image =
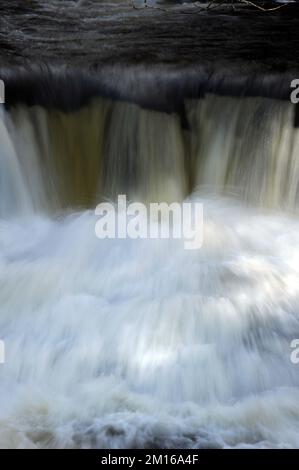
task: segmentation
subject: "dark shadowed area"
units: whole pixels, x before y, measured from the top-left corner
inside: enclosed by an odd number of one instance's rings
[[[141,1],[133,4],[128,1],[103,2],[95,0],[67,1],[55,1],[34,0],[23,2],[13,0],[0,4],[0,37],[1,53],[0,57],[1,75],[6,78],[8,104],[21,100],[68,108],[76,107],[95,95],[99,94],[120,99],[129,99],[154,108],[171,109],[180,107],[181,96],[197,97],[206,92],[217,90],[220,94],[273,96],[280,98],[288,98],[290,81],[299,70],[299,13],[298,3],[292,3],[278,10],[266,13],[243,5],[221,6],[205,12],[205,6],[191,3],[161,2],[145,8]],[[67,97],[72,94],[71,105]],[[52,92],[48,93],[50,81]]]

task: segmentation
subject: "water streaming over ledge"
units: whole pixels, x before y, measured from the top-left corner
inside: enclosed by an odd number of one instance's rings
[[[299,368],[290,361],[290,340],[299,337],[299,221],[297,216],[299,172],[299,130],[294,127],[294,106],[288,102],[268,98],[224,97],[208,94],[203,99],[186,99],[184,123],[178,113],[149,110],[132,103],[96,98],[78,110],[68,113],[39,106],[14,105],[0,114],[0,336],[6,344],[6,364],[1,366],[0,446],[7,447],[299,447]],[[98,240],[94,233],[96,219],[93,208],[100,201],[115,198],[121,192],[134,200],[183,201],[187,196],[204,203],[204,244],[201,250],[187,251],[180,240]]]
[[[14,211],[22,213],[25,205],[35,212],[51,212],[67,208],[89,208],[104,199],[115,199],[118,194],[127,194],[130,198],[145,201],[180,201],[195,191],[207,190],[217,194],[228,194],[260,207],[270,207],[296,212],[298,202],[299,168],[299,131],[295,125],[295,106],[287,101],[250,97],[244,98],[207,95],[201,99],[185,100],[185,124],[178,114],[145,109],[135,104],[98,98],[76,111],[68,113],[36,106],[17,105],[1,113],[1,127],[2,149],[1,158],[3,183],[8,184],[1,187],[2,216],[14,215]]]

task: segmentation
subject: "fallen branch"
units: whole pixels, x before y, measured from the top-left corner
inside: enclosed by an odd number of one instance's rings
[[[269,12],[276,11],[287,6],[289,4],[285,3],[277,6],[266,8],[250,0],[238,0],[235,2],[229,2],[226,0],[210,0],[210,2],[205,6],[198,2],[193,3],[192,5],[197,7],[201,11],[206,11],[213,10],[219,7],[225,3],[229,3],[233,8],[238,4],[245,4],[252,7],[256,8],[258,10],[265,12]],[[133,9],[138,10],[142,10],[146,8],[149,9],[160,10],[167,13],[171,11],[171,8],[165,8],[154,5],[149,5],[146,0],[144,0],[143,6],[136,6],[133,0],[129,0],[129,3]],[[194,12],[180,10],[179,13],[182,14],[193,14]]]
[[[239,0],[240,3],[246,4],[250,6],[252,6],[258,9],[259,10],[266,12],[271,11],[275,11],[280,9],[288,5],[286,3],[279,5],[275,7],[265,8],[260,5],[257,4],[249,0]]]

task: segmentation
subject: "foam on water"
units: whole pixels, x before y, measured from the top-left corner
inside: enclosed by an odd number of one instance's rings
[[[249,117],[241,128],[233,117],[245,103],[208,98],[208,105],[192,103],[188,106],[192,136],[186,137],[190,154],[189,165],[196,179],[204,176],[218,196],[207,196],[202,190],[191,197],[204,203],[204,244],[200,250],[186,250],[181,240],[98,240],[95,235],[95,211],[75,208],[87,198],[91,208],[96,186],[89,190],[97,167],[100,188],[108,188],[115,176],[115,192],[123,183],[122,176],[138,166],[132,185],[144,181],[146,172],[151,176],[143,197],[161,192],[174,199],[173,187],[181,198],[184,191],[187,169],[183,134],[176,116],[146,111],[132,105],[99,103],[75,115],[49,114],[40,108],[16,109],[1,116],[1,152],[0,289],[0,336],[5,342],[6,363],[1,366],[0,447],[299,447],[299,366],[291,363],[291,341],[299,336],[299,217],[278,211],[283,164],[296,166],[296,131],[292,127],[292,111],[287,104],[256,100],[245,102],[249,115],[270,109],[276,122],[271,124],[270,112],[263,112],[264,132],[274,145],[266,146],[263,139],[254,141],[261,160],[255,159],[251,140],[246,133],[257,132]],[[244,168],[242,197],[250,201],[255,187],[261,207],[252,207],[222,194],[225,184],[236,186],[239,181],[236,168]],[[221,112],[221,103],[231,110],[232,121],[227,147],[221,145],[226,114]],[[284,171],[292,177],[288,208],[296,212],[297,172]],[[88,160],[73,140],[87,149],[94,149]],[[79,122],[89,122],[89,131],[79,134]],[[211,141],[209,123],[214,119],[215,141]],[[260,185],[260,173],[254,170],[254,164],[263,170],[264,186]],[[123,154],[126,158],[121,174],[116,173]],[[246,145],[252,165],[248,168],[245,157]],[[176,149],[171,167],[171,149]],[[291,135],[293,146],[285,145]],[[113,139],[117,141],[122,152],[118,152]],[[211,172],[210,160],[218,172]],[[48,194],[54,198],[49,205]],[[273,206],[266,211],[262,205]]]
[[[187,251],[179,240],[98,240],[94,234],[95,217],[93,212],[83,212],[56,219],[34,217],[20,221],[1,222],[1,303],[0,332],[6,344],[6,363],[1,367],[0,446],[116,447],[153,446],[216,446],[298,447],[299,393],[298,367],[290,362],[290,341],[299,335],[298,303],[299,299],[299,222],[279,214],[265,214],[249,210],[228,200],[203,199],[205,209],[205,241],[202,250]]]

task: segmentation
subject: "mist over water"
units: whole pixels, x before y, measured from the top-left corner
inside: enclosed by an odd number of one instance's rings
[[[36,106],[17,105],[7,110],[1,109],[0,122],[0,338],[5,341],[6,362],[1,366],[0,447],[19,447],[299,447],[299,368],[290,359],[292,339],[299,337],[299,222],[298,218],[299,132],[294,126],[294,106],[287,102],[262,98],[236,98],[208,95],[202,100],[185,100],[186,122],[183,127],[179,114],[148,110],[134,104],[99,98],[75,112],[68,113]],[[183,240],[100,240],[96,238],[94,207],[103,200],[115,200],[117,194],[126,194],[130,200],[181,202],[188,197],[204,203],[204,244],[200,250],[185,250]]]

